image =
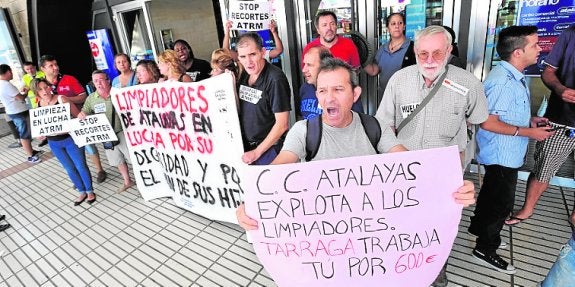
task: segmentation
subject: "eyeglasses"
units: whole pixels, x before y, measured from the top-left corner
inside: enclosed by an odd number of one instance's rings
[[[446,53],[444,52],[446,51],[436,50],[431,53],[431,57],[436,61],[440,61],[444,59]],[[426,51],[422,51],[422,52],[417,53],[418,58],[423,61],[427,60],[429,58],[430,54],[430,53]]]

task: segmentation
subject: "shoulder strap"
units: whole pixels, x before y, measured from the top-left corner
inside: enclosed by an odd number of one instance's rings
[[[321,142],[322,129],[322,125],[321,116],[317,116],[307,120],[306,127],[306,155],[305,160],[309,162],[316,156]]]
[[[443,80],[445,79],[448,72],[448,65],[445,66],[445,71],[441,77],[439,79],[434,87],[430,92],[418,106],[408,117],[404,119],[396,129],[396,135],[398,135],[403,128],[404,127],[420,112],[435,95],[440,87],[441,87]]]
[[[412,41],[410,41],[410,46],[409,44],[408,48],[405,53],[402,64],[402,68],[416,64],[415,54],[414,49],[414,42]]]
[[[377,154],[379,152],[377,147],[380,140],[382,131],[379,123],[376,118],[368,114],[358,113],[360,117],[361,123],[367,136],[368,136],[369,140]]]

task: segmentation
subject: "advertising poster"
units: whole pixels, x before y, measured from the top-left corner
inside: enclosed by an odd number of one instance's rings
[[[420,30],[426,27],[426,0],[411,0],[409,5],[405,6],[406,21],[405,26],[406,24],[406,38],[414,40],[415,32]]]
[[[539,44],[542,49],[537,64],[530,66],[526,69],[525,74],[529,76],[540,76],[544,67],[543,62],[551,50],[561,32],[573,24],[575,24],[575,0],[526,1],[522,0],[520,3],[518,19],[517,25],[532,25],[538,27]]]
[[[236,105],[235,82],[231,74],[226,73],[198,82],[189,83],[175,82],[141,85],[112,90],[112,100],[116,110],[120,116],[138,189],[145,201],[162,197],[172,197],[176,205],[210,219],[237,223],[235,212],[240,203],[243,192],[241,185],[241,169],[245,165],[242,161],[243,145]]]
[[[110,36],[107,29],[100,29],[98,30],[91,30],[86,32],[92,55],[96,65],[96,68],[105,72],[111,80],[118,75],[118,71],[114,68],[114,52]]]
[[[463,183],[460,159],[457,146],[452,147],[292,164],[247,167],[245,203],[247,215],[258,221],[258,229],[248,233],[259,260],[278,286],[430,286],[446,261],[456,237],[461,216],[462,206],[455,203],[452,195]]]

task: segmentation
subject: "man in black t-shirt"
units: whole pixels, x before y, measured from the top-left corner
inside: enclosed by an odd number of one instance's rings
[[[239,37],[237,45],[238,58],[244,69],[239,79],[240,119],[245,152],[241,159],[247,164],[262,165],[268,164],[275,158],[281,147],[285,133],[289,126],[289,112],[291,108],[290,90],[289,83],[284,73],[278,68],[268,63],[265,59],[265,50],[262,39],[257,33],[250,32],[244,34]]]

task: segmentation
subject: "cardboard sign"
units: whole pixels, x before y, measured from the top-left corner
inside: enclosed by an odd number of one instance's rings
[[[271,7],[268,1],[230,1],[229,6],[229,20],[233,22],[232,30],[255,31],[269,29],[271,18]]]
[[[446,261],[457,233],[462,207],[454,202],[452,195],[462,184],[462,173],[458,150],[456,146],[446,148],[291,164],[268,166],[250,166],[245,185],[246,190],[245,201],[247,214],[258,221],[258,230],[250,232],[254,248],[259,259],[278,286],[429,286],[433,281]]]
[[[44,107],[40,107],[30,110],[30,120],[32,137],[48,136],[58,134],[66,133],[71,129],[67,121],[71,119],[70,112],[70,103],[65,103],[63,104],[55,105]]]
[[[236,222],[235,211],[240,202],[240,197],[242,193],[240,169],[245,165],[241,160],[243,148],[235,97],[235,83],[232,75],[227,73],[199,82],[187,83],[175,82],[141,85],[116,90],[112,92],[112,100],[122,122],[138,188],[144,200],[172,196],[176,205],[208,218],[221,221]]]
[[[117,136],[110,124],[105,114],[98,114],[94,115],[91,115],[82,120],[78,119],[73,119],[69,121],[71,130],[70,133],[75,143],[80,147],[90,144],[113,141],[118,140]]]

